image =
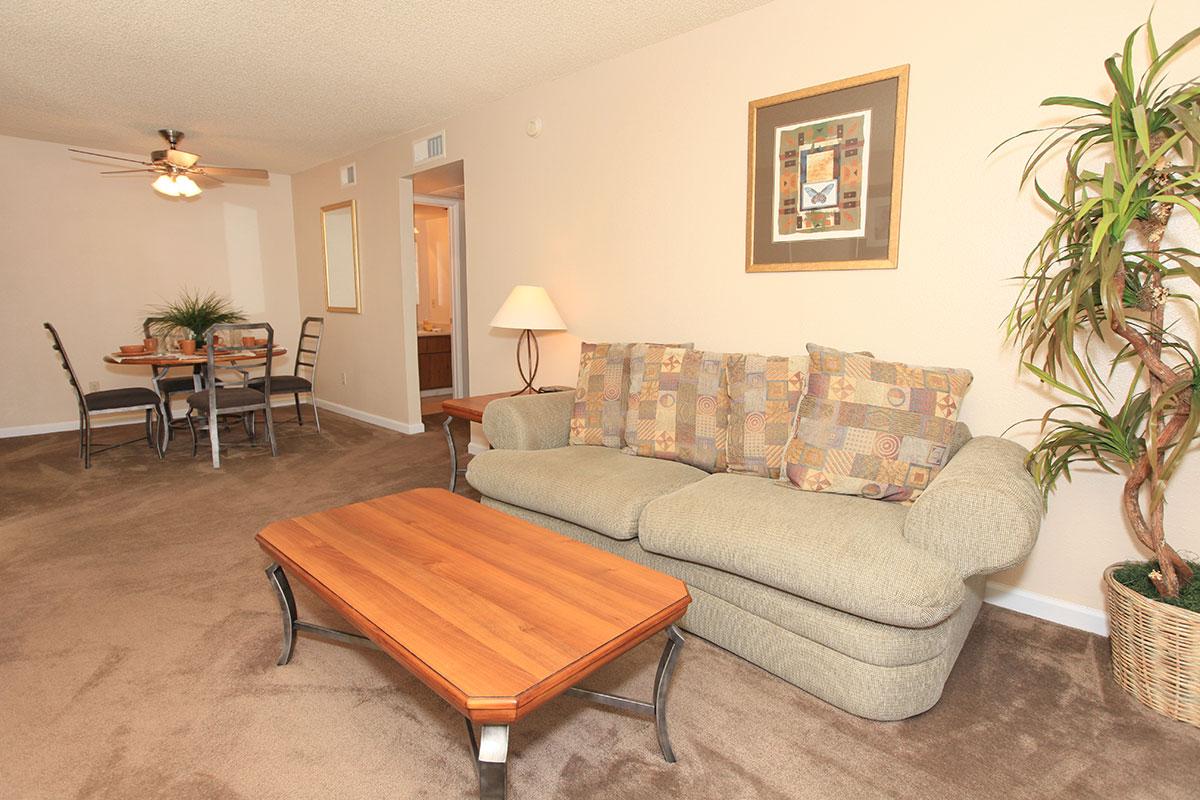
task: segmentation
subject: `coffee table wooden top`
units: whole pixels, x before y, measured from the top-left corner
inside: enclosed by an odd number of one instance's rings
[[[418,489],[271,524],[256,536],[263,549],[292,576],[309,586],[363,633],[457,709],[476,723],[509,724],[575,684],[583,677],[679,619],[692,599],[680,580],[439,489]]]

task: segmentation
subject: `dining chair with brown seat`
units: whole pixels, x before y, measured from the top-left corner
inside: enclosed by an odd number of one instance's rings
[[[242,416],[248,436],[253,436],[252,418],[259,411],[263,411],[272,457],[277,456],[278,452],[269,400],[272,386],[271,371],[274,337],[272,325],[264,322],[219,324],[212,326],[205,334],[207,362],[204,379],[207,389],[190,394],[187,399],[189,408],[185,418],[192,438],[192,456],[197,454],[197,420],[202,421],[202,429],[208,429],[214,470],[220,467],[219,417]],[[217,368],[243,372],[237,365],[218,365],[215,360],[216,352],[214,338],[223,334],[228,344],[221,347],[226,352],[245,352],[247,359],[258,358],[265,351],[263,384],[258,388],[222,382],[217,378]],[[252,344],[242,344],[244,333],[255,331],[266,331],[266,349]]]
[[[83,393],[56,328],[50,322],[44,322],[43,326],[51,335],[53,342],[52,349],[58,352],[61,366],[67,374],[77,400],[79,415],[79,456],[83,459],[85,469],[90,468],[92,455],[111,449],[142,441],[142,437],[130,441],[103,445],[93,450],[92,435],[92,414],[145,410],[145,439],[161,460],[165,443],[166,423],[161,399],[155,391],[145,387],[129,387]],[[156,412],[158,422],[157,433],[151,419]]]
[[[301,395],[306,393],[312,406],[316,431],[320,433],[320,425],[315,394],[315,385],[317,366],[324,325],[324,317],[308,316],[302,321],[293,374],[273,377],[269,394],[293,394],[298,424],[303,425],[301,406]],[[247,385],[261,390],[265,384],[263,376],[248,379]],[[301,373],[303,369],[308,371],[307,377]]]

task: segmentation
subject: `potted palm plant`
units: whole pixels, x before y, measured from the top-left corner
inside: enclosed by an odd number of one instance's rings
[[[1127,475],[1119,500],[1125,519],[1149,560],[1111,566],[1104,574],[1115,678],[1125,689],[1158,711],[1200,726],[1200,579],[1194,579],[1200,565],[1181,556],[1167,541],[1165,507],[1168,486],[1196,437],[1200,421],[1200,355],[1175,321],[1179,310],[1199,312],[1200,253],[1163,240],[1173,218],[1200,223],[1200,79],[1170,82],[1165,69],[1200,33],[1196,28],[1160,52],[1149,22],[1130,33],[1121,51],[1103,62],[1113,92],[1101,100],[1063,95],[1046,99],[1041,105],[1071,110],[1071,120],[1039,131],[1046,135],[1028,158],[1020,183],[1031,182],[1051,221],[1026,260],[1019,295],[1007,322],[1008,336],[1019,345],[1024,367],[1068,400],[1049,409],[1041,420],[1041,436],[1028,457],[1029,469],[1048,499],[1061,477],[1070,480],[1072,465],[1086,464]],[[1052,153],[1065,157],[1062,192],[1049,193],[1034,177]],[[1140,37],[1148,53],[1147,66],[1138,74],[1133,53]]]
[[[159,336],[171,336],[177,331],[184,331],[185,338],[180,343],[181,350],[186,342],[193,342],[196,348],[204,348],[204,333],[213,326],[228,323],[239,323],[247,317],[230,302],[212,291],[207,295],[185,288],[176,300],[151,309],[152,318],[151,329]],[[192,350],[192,345],[188,345],[187,350]]]
[[[152,309],[153,321],[151,325],[155,333],[161,336],[171,335],[182,329],[188,340],[193,340],[197,348],[202,348],[204,335],[211,325],[238,322],[245,319],[244,314],[229,301],[212,292],[202,296],[198,291],[185,289],[176,300]]]

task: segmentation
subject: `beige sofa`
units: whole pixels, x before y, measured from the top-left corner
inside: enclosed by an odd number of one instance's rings
[[[509,398],[489,404],[483,426],[494,449],[473,458],[466,475],[487,505],[676,576],[688,583],[694,600],[681,626],[851,713],[878,720],[895,720],[921,713],[935,704],[979,609],[987,575],[1020,562],[1032,548],[1041,522],[1041,496],[1023,465],[1024,449],[994,436],[971,438],[964,425],[951,461],[911,506],[846,496],[798,491],[766,478],[706,472],[683,463],[628,455],[611,447],[567,445],[573,394],[567,392]]]

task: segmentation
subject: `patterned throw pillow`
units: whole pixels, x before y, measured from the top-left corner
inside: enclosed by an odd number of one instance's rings
[[[856,495],[880,500],[905,501],[916,499],[946,463],[962,400],[974,377],[968,370],[924,367],[884,361],[809,344],[810,364],[808,384],[785,455],[784,480],[799,489]]]
[[[621,447],[626,403],[625,389],[628,381],[628,345],[621,343],[582,343],[575,401],[570,428],[569,443],[573,445],[598,445],[617,448]]]
[[[789,356],[766,356],[755,354],[730,354],[726,367],[730,404],[728,440],[728,471],[774,478],[779,476],[782,459],[797,406],[804,390],[809,359],[807,355]]]
[[[726,443],[729,403],[724,365],[725,354],[679,347],[640,344],[632,347],[630,353],[630,386],[625,431],[625,453],[683,462],[711,472],[723,472],[726,467]]]
[[[580,365],[569,436],[569,445],[597,445],[620,448],[623,444],[629,374],[629,353],[631,345],[624,343],[582,343]],[[688,344],[675,346],[692,347]]]

